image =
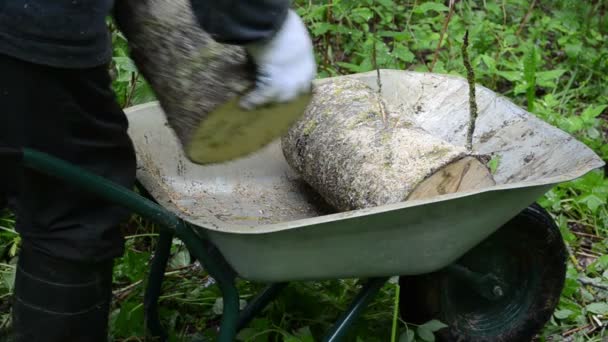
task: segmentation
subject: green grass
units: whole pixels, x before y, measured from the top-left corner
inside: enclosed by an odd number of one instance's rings
[[[321,77],[373,70],[373,48],[377,50],[376,62],[380,68],[389,68],[466,75],[461,56],[462,39],[466,30],[470,31],[470,56],[478,83],[502,94],[547,122],[571,134],[608,161],[608,152],[606,118],[608,114],[608,4],[604,1],[534,1],[512,0],[459,1],[452,9],[443,1],[336,0],[322,1],[297,0],[296,6],[313,34]],[[540,203],[552,213],[571,252],[566,285],[557,311],[538,339],[546,341],[600,341],[605,337],[604,326],[608,320],[608,180],[602,170],[578,180],[557,186],[540,199]],[[360,285],[354,280],[293,283],[269,309],[238,336],[241,341],[312,341],[320,336],[348,303]],[[170,269],[164,287],[161,314],[173,337],[187,336],[198,330],[210,336],[218,323],[221,304],[218,291],[197,263],[192,263],[182,246],[176,240]],[[116,341],[143,341],[142,280],[145,276],[154,242],[154,228],[135,216],[124,228],[128,237],[126,254],[117,263],[115,274],[116,297],[111,320],[111,332]],[[394,315],[397,285],[389,282],[352,331],[352,341],[428,341],[440,323],[436,321],[421,327],[407,326]],[[114,86],[120,103],[124,106],[145,102],[153,98],[152,92],[129,59],[124,39],[114,30],[115,56],[113,68]],[[0,312],[7,312],[18,237],[12,230],[14,218],[7,212],[0,215]],[[241,281],[239,288],[246,302],[262,286]],[[0,326],[7,324],[8,314],[0,314]]]

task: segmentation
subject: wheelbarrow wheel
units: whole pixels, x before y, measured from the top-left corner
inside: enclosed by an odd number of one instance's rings
[[[541,206],[534,204],[523,211],[488,238],[470,251],[450,267],[432,274],[399,277],[401,318],[408,323],[422,324],[432,319],[437,319],[449,326],[435,333],[439,341],[475,342],[482,341],[531,341],[549,320],[558,303],[565,279],[567,254],[563,240],[554,221]],[[463,271],[452,271],[455,269],[462,270],[466,273],[479,275],[476,279],[492,279],[489,294],[475,288],[474,283],[462,276]]]

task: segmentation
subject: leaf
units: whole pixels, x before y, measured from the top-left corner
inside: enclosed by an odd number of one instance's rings
[[[536,79],[538,84],[543,87],[553,87],[554,85],[554,81],[562,76],[566,71],[567,70],[561,69],[558,69],[554,70],[537,72],[536,75]]]
[[[415,334],[413,330],[409,330],[409,329],[402,333],[399,338],[399,342],[414,342],[415,338]]]
[[[409,32],[405,31],[378,31],[377,34],[378,37],[386,37],[393,38],[396,42],[400,42],[408,38],[410,34]]]
[[[602,256],[598,258],[597,262],[600,266],[601,264],[602,269],[604,269],[608,268],[608,255],[602,255]]]
[[[405,45],[401,44],[397,44],[394,49],[393,52],[397,58],[407,63],[409,63],[415,60],[415,56]]]
[[[305,326],[297,330],[295,335],[298,339],[296,340],[299,342],[314,342],[314,338],[311,330],[309,326]]]
[[[561,128],[565,129],[568,133],[573,133],[580,130],[584,127],[584,123],[581,117],[577,116],[572,116],[567,118],[566,118],[562,121],[563,123]]]
[[[500,155],[497,155],[493,157],[492,158],[488,163],[488,167],[489,167],[492,174],[495,174],[500,163],[501,157]]]
[[[575,42],[577,43],[566,44],[565,49],[566,54],[571,58],[576,58],[582,51],[582,42]]]
[[[349,71],[358,73],[359,72],[364,72],[372,70],[372,69],[371,65],[365,64],[358,65],[350,63],[342,62],[338,62],[337,65],[338,65],[349,70]]]
[[[595,118],[602,114],[605,109],[608,108],[608,105],[604,105],[594,106],[593,105],[586,108],[581,115],[582,118],[586,120],[590,119]]]
[[[113,60],[118,68],[125,71],[130,72],[134,72],[134,73],[138,72],[137,68],[133,61],[128,57],[113,57]]]
[[[171,259],[169,265],[169,267],[173,269],[182,268],[188,266],[191,262],[190,254],[188,250],[186,249],[185,249],[175,254]]]
[[[572,311],[567,309],[562,309],[564,310],[559,310],[554,313],[555,317],[558,319],[563,320],[567,318],[574,313]]]
[[[577,202],[582,203],[584,203],[592,212],[596,212],[598,208],[602,205],[606,203],[606,200],[601,198],[594,194],[588,194],[582,196],[577,199]]]
[[[437,320],[432,320],[420,326],[425,328],[432,332],[435,332],[444,328],[445,328],[449,327],[445,324]]]
[[[485,55],[481,55],[480,57],[489,70],[493,72],[496,72],[496,62],[493,58],[489,56],[484,54]]]
[[[423,326],[421,326],[417,328],[417,332],[421,339],[428,342],[433,342],[435,341],[435,337],[432,331],[431,331]]]
[[[587,311],[588,311],[595,314],[604,315],[608,314],[608,303],[604,302],[600,302],[596,303],[593,303],[586,306]]]
[[[599,130],[594,127],[591,127],[586,130],[586,132],[587,136],[592,139],[599,139],[601,134]]]
[[[444,4],[433,2],[425,2],[415,8],[414,8],[413,12],[417,14],[424,14],[430,11],[442,12],[449,11],[449,8],[444,5]]]
[[[324,22],[318,22],[313,24],[311,30],[313,35],[316,36],[322,35],[328,32],[335,26],[330,23]]]
[[[512,82],[516,82],[520,80],[522,74],[518,71],[497,71],[496,74]]]
[[[357,8],[353,10],[352,10],[350,14],[350,16],[355,22],[362,23],[366,23],[372,19],[374,15],[374,13],[368,8]]]
[[[1,276],[6,288],[7,288],[9,292],[13,292],[12,291],[14,287],[14,284],[16,272],[16,268],[11,268],[10,271],[0,273],[0,277]]]

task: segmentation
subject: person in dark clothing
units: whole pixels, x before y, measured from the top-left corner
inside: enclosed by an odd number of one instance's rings
[[[0,142],[0,147],[34,148],[63,159],[129,188],[134,185],[136,164],[133,146],[127,134],[128,122],[112,91],[108,65],[111,60],[111,40],[105,21],[113,7],[113,0],[1,0],[0,5]],[[130,215],[128,211],[59,181],[33,171],[0,167],[0,193],[8,193],[17,215],[16,228],[22,238],[15,283],[13,313],[13,341],[106,342],[114,258],[122,256],[125,243],[117,226]],[[302,22],[286,0],[190,0],[201,27],[219,42],[244,46],[258,67],[259,83],[241,102],[243,107],[252,108],[276,101],[288,101],[309,90],[316,71],[311,40]]]

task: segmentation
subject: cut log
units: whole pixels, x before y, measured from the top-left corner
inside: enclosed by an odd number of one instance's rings
[[[401,114],[392,111],[385,107],[380,96],[363,82],[350,79],[337,79],[314,86],[312,101],[302,118],[296,122],[282,140],[282,151],[289,165],[333,206],[342,211],[366,208],[413,199],[422,199],[444,194],[490,186],[494,184],[490,171],[477,157],[468,154],[464,147],[452,145],[428,133]]]
[[[287,132],[288,127],[302,115],[310,98],[309,93],[289,103],[272,105],[252,111],[242,110],[238,105],[237,98],[253,87],[255,79],[255,68],[241,46],[217,43],[210,35],[201,29],[191,7],[189,0],[129,0],[115,2],[115,16],[117,25],[128,41],[130,55],[139,70],[150,85],[167,117],[168,124],[176,134],[190,160],[202,164],[224,161],[243,156],[255,151]]]

